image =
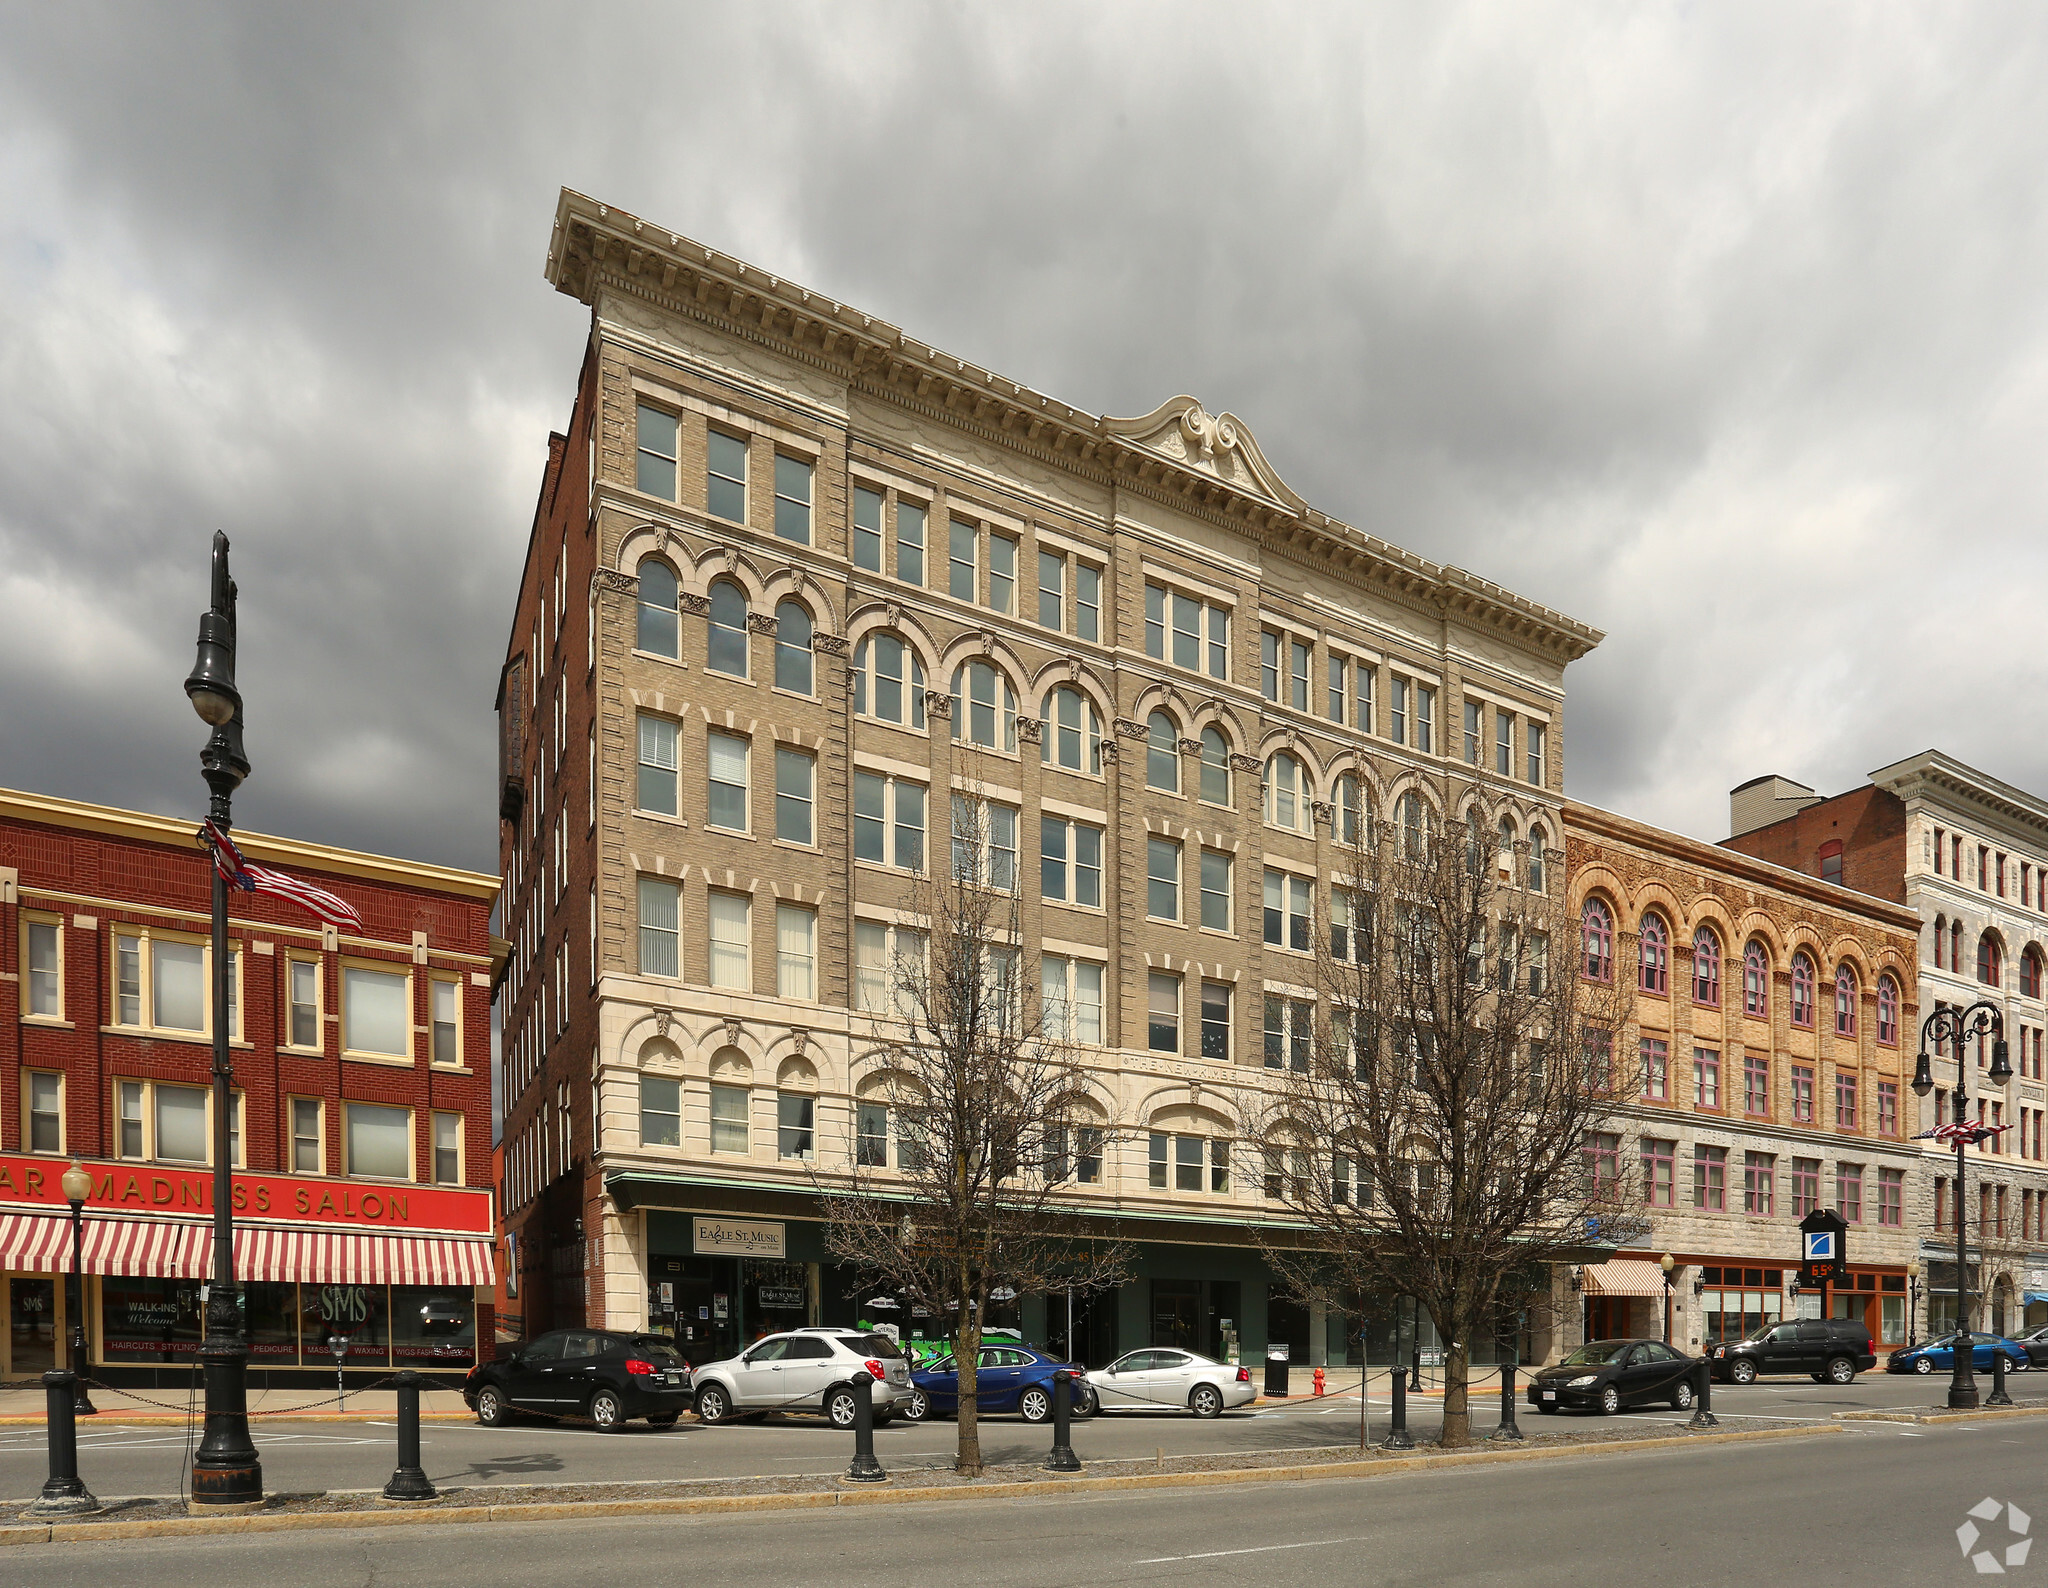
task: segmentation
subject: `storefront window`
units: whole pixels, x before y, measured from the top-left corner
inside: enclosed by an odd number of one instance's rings
[[[256,1365],[289,1365],[299,1361],[297,1287],[291,1284],[251,1282],[242,1288],[244,1318],[252,1362]]]
[[[1781,1319],[1783,1312],[1783,1270],[1705,1267],[1702,1272],[1703,1339],[1705,1343],[1740,1340]]]
[[[393,1287],[390,1324],[393,1361],[400,1366],[467,1367],[474,1364],[476,1352],[475,1312],[472,1294],[460,1289],[424,1287]]]
[[[201,1337],[202,1312],[197,1281],[142,1277],[107,1276],[100,1281],[103,1355],[107,1362],[167,1362],[190,1358]]]
[[[7,1283],[10,1339],[12,1369],[16,1376],[55,1369],[56,1365],[57,1318],[55,1280],[17,1275]]]
[[[383,1286],[332,1284],[300,1286],[300,1314],[304,1359],[309,1363],[332,1359],[330,1339],[338,1334],[348,1339],[346,1362],[351,1365],[388,1363],[389,1355],[386,1308],[387,1294]]]

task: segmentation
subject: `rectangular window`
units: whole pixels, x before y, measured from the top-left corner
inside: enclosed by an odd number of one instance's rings
[[[1009,614],[1015,611],[1016,562],[1018,546],[1016,540],[992,534],[989,540],[989,578],[988,607],[998,612]]]
[[[712,428],[707,435],[707,506],[710,515],[732,522],[744,522],[747,478],[747,442]]]
[[[921,586],[925,583],[926,509],[919,505],[898,501],[896,511],[896,534],[897,540],[896,577],[905,582]]]
[[[1174,840],[1152,837],[1147,840],[1148,881],[1147,912],[1151,918],[1169,921],[1179,921],[1178,909],[1181,844]]]
[[[1611,1196],[1618,1192],[1620,1184],[1619,1168],[1621,1139],[1618,1133],[1587,1131],[1582,1140],[1582,1168],[1584,1185],[1589,1195],[1596,1197]]]
[[[1147,583],[1145,636],[1147,655],[1193,671],[1205,671],[1218,678],[1226,677],[1228,614],[1224,609],[1159,585]]]
[[[63,1151],[62,1077],[56,1073],[28,1072],[26,1076],[27,1110],[28,1118],[27,1145],[29,1152],[57,1154]]]
[[[141,1006],[141,978],[140,939],[125,936],[116,938],[115,964],[115,1019],[117,1024],[137,1026],[142,1025]]]
[[[1148,1150],[1148,1188],[1163,1190],[1167,1188],[1167,1170],[1171,1138],[1167,1133],[1149,1133]]]
[[[1754,1053],[1747,1053],[1744,1062],[1744,1112],[1751,1116],[1767,1116],[1770,1111],[1769,1065],[1767,1057]]]
[[[431,1015],[431,1062],[438,1065],[459,1066],[461,1061],[459,1009],[460,1001],[460,984],[450,980],[437,978],[430,983]]]
[[[813,466],[810,462],[777,453],[775,457],[775,531],[778,537],[803,545],[810,544]]]
[[[815,759],[811,754],[778,746],[776,752],[776,836],[779,840],[806,845],[814,843],[813,794]]]
[[[1232,859],[1227,853],[1205,849],[1201,853],[1201,925],[1205,928],[1226,932],[1231,930]]]
[[[1702,1109],[1718,1110],[1721,1106],[1720,1079],[1721,1061],[1719,1051],[1696,1046],[1694,1059],[1696,1106]]]
[[[888,1115],[886,1104],[863,1102],[857,1105],[857,1163],[863,1167],[887,1167],[888,1151]]]
[[[1148,978],[1148,1047],[1151,1052],[1179,1053],[1181,978],[1177,973],[1150,972]]]
[[[1296,1073],[1307,1073],[1313,1033],[1314,1005],[1307,1001],[1266,994],[1264,1001],[1264,1066],[1270,1069],[1285,1068]]]
[[[1860,1117],[1858,1089],[1858,1078],[1854,1073],[1837,1073],[1836,1080],[1836,1129],[1846,1132],[1860,1131]]]
[[[1545,782],[1545,727],[1543,723],[1532,720],[1526,724],[1525,732],[1526,750],[1526,781],[1532,785],[1543,786]]]
[[[296,1173],[317,1175],[322,1172],[324,1140],[321,1103],[315,1099],[296,1098],[291,1100],[292,1170]]]
[[[1667,1207],[1675,1206],[1675,1176],[1674,1172],[1676,1145],[1674,1141],[1643,1138],[1640,1153],[1645,1205]]]
[[[855,567],[865,571],[881,573],[883,565],[883,517],[884,499],[881,493],[862,487],[856,487],[854,492],[853,553]]]
[[[1041,894],[1046,900],[1095,907],[1101,905],[1102,830],[1085,824],[1048,816],[1041,816]]]
[[[1696,1145],[1694,1149],[1694,1189],[1693,1204],[1695,1208],[1710,1211],[1726,1211],[1726,1170],[1727,1148]]]
[[[714,890],[709,896],[709,976],[711,986],[751,992],[750,921],[751,899],[748,895]]]
[[[1047,1037],[1055,1041],[1100,1045],[1102,1039],[1104,968],[1101,964],[1049,954],[1041,958],[1041,989],[1043,1020]]]
[[[450,1112],[435,1112],[433,1116],[433,1179],[436,1184],[461,1185],[461,1135],[462,1115]]]
[[[1863,1218],[1862,1204],[1863,1190],[1863,1168],[1862,1164],[1838,1163],[1836,1175],[1837,1184],[1836,1209],[1847,1222],[1861,1222]]]
[[[1290,640],[1289,703],[1297,710],[1305,711],[1309,710],[1309,689],[1311,646],[1301,640]]]
[[[32,920],[27,923],[28,1015],[61,1020],[63,1014],[59,923]]]
[[[1496,741],[1495,769],[1499,776],[1512,777],[1514,769],[1514,714],[1496,708],[1495,717]]]
[[[206,1030],[210,995],[206,972],[207,950],[203,944],[151,939],[152,1024],[157,1028],[195,1032]]]
[[[1056,631],[1063,627],[1064,609],[1065,560],[1062,556],[1041,550],[1038,555],[1038,609],[1037,620],[1040,626]]]
[[[287,962],[288,1040],[291,1046],[306,1049],[316,1049],[322,1046],[318,989],[319,965],[312,960],[292,959]]]
[[[1464,758],[1467,764],[1477,767],[1480,763],[1482,743],[1483,706],[1477,701],[1467,700],[1464,704]]]
[[[409,1109],[352,1103],[346,1105],[346,1130],[347,1174],[398,1180],[412,1179],[411,1116]]]
[[[1280,636],[1268,629],[1261,633],[1261,696],[1269,702],[1278,703],[1280,696]]]
[[[1812,1123],[1814,1119],[1814,1072],[1810,1066],[1793,1065],[1791,1069],[1791,1117],[1795,1122]]]
[[[1751,1151],[1744,1154],[1744,1212],[1750,1215],[1768,1217],[1774,1214],[1775,1155]]]
[[[1093,643],[1100,639],[1101,570],[1082,564],[1077,564],[1075,570],[1075,634],[1079,638]]]
[[[1331,653],[1327,658],[1326,716],[1331,721],[1342,723],[1347,720],[1347,707],[1349,664],[1347,658]]]
[[[952,519],[949,530],[949,593],[956,598],[971,602],[977,598],[977,574],[978,532],[975,525]]]
[[[1433,728],[1436,693],[1435,687],[1417,684],[1415,691],[1415,737],[1414,746],[1420,753],[1433,754]]]
[[[639,809],[669,816],[677,816],[678,726],[674,721],[642,713],[637,716],[638,767],[636,802]]]
[[[1903,1219],[1903,1190],[1904,1170],[1886,1168],[1879,1171],[1878,1202],[1878,1223],[1885,1225],[1901,1226]]]
[[[712,1085],[710,1089],[711,1133],[711,1151],[745,1155],[749,1150],[748,1089],[740,1087]]]
[[[1896,1082],[1880,1081],[1878,1085],[1878,1129],[1880,1136],[1895,1137],[1899,1134],[1898,1087]]]
[[[745,738],[719,732],[710,732],[707,745],[708,802],[708,825],[738,832],[748,831],[749,742]]]
[[[776,909],[778,978],[778,997],[811,1002],[816,996],[816,911],[810,908],[779,902]]]
[[[1310,945],[1312,886],[1309,880],[1269,869],[1264,874],[1263,892],[1264,896],[1263,918],[1264,940],[1268,945],[1306,951]]]
[[[808,1095],[793,1093],[779,1093],[777,1097],[778,1121],[778,1158],[787,1161],[812,1162],[815,1158],[815,1099]]]
[[[1406,679],[1396,675],[1390,679],[1390,737],[1395,744],[1406,744],[1408,740],[1410,682]]]
[[[1642,1095],[1645,1099],[1668,1100],[1668,1043],[1663,1039],[1641,1038],[1640,1043],[1640,1058],[1642,1074]]]
[[[1201,1057],[1226,1063],[1230,1057],[1230,1040],[1232,989],[1229,983],[1204,981],[1201,986]]]
[[[348,1051],[398,1057],[411,1057],[409,979],[406,974],[346,965],[343,969],[343,1046]]]
[[[674,416],[641,402],[637,407],[636,426],[636,486],[639,491],[672,502],[676,497],[678,445],[678,421]]]
[[[1820,1190],[1820,1162],[1816,1159],[1794,1157],[1791,1162],[1790,1181],[1794,1217],[1803,1217],[1818,1209]]]
[[[637,880],[638,926],[638,966],[640,974],[675,978],[680,976],[679,925],[679,883],[656,877],[641,876]]]
[[[141,1159],[145,1154],[143,1110],[143,1086],[141,1082],[122,1081],[118,1085],[118,1155],[125,1159]]]

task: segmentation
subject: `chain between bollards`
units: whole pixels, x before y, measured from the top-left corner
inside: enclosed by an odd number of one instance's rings
[[[33,1515],[76,1515],[96,1512],[102,1508],[78,1475],[75,1416],[76,1375],[67,1371],[52,1371],[41,1376],[46,1392],[47,1441],[49,1474],[39,1496],[27,1509]]]
[[[2003,1349],[1994,1349],[1992,1356],[1992,1389],[1984,1404],[1988,1406],[2009,1406],[2015,1404],[2006,1391],[2006,1358]]]
[[[1699,1367],[1699,1388],[1695,1400],[1693,1416],[1686,1426],[1690,1429],[1701,1430],[1718,1426],[1718,1420],[1711,1411],[1711,1396],[1712,1374],[1710,1365],[1703,1360]]]
[[[1501,1364],[1500,1423],[1490,1438],[1497,1441],[1522,1441],[1524,1436],[1518,1426],[1515,1381],[1515,1368],[1512,1362]]]
[[[1072,1375],[1066,1368],[1054,1372],[1052,1387],[1054,1434],[1053,1445],[1048,1459],[1044,1464],[1044,1470],[1058,1472],[1079,1472],[1083,1467],[1071,1447]]]
[[[1414,1441],[1407,1428],[1407,1383],[1402,1369],[1397,1365],[1391,1377],[1392,1393],[1392,1404],[1390,1428],[1384,1448],[1397,1450],[1414,1449]]]
[[[850,1482],[883,1482],[889,1476],[877,1459],[874,1451],[872,1398],[874,1379],[864,1370],[855,1377],[850,1387],[854,1401],[854,1421],[855,1451],[844,1479]]]
[[[398,1457],[394,1473],[382,1492],[384,1500],[398,1502],[421,1502],[437,1499],[439,1493],[423,1471],[420,1450],[420,1375],[407,1368],[396,1375]]]

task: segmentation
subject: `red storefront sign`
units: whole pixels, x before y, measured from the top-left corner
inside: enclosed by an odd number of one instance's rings
[[[494,1233],[489,1190],[410,1184],[373,1184],[308,1177],[238,1173],[233,1175],[233,1212],[239,1217],[339,1224],[366,1230]],[[206,1216],[213,1212],[213,1176],[211,1170],[85,1161],[94,1185],[85,1207],[89,1213]],[[68,1164],[50,1158],[0,1155],[0,1203],[37,1205],[68,1212],[61,1181]]]

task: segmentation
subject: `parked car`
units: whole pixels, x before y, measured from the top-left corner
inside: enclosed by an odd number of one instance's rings
[[[698,1366],[694,1376],[695,1402],[699,1420],[708,1425],[778,1412],[823,1414],[836,1428],[851,1429],[856,1418],[852,1381],[863,1373],[871,1379],[875,1425],[886,1426],[898,1404],[912,1395],[909,1364],[895,1343],[885,1335],[842,1328],[812,1327],[766,1337],[734,1357]]]
[[[2031,1368],[2048,1367],[2048,1324],[2031,1331],[2011,1337],[2015,1343],[2026,1346],[2029,1358],[2027,1366]]]
[[[1953,1371],[1959,1334],[1951,1333],[1893,1352],[1886,1361],[1886,1372],[1929,1374],[1936,1371]],[[2026,1344],[1991,1333],[1973,1332],[1970,1337],[1972,1342],[1971,1359],[1975,1371],[1991,1372],[1994,1355],[2003,1355],[2007,1372],[2023,1371],[2032,1361]]]
[[[1848,1385],[1859,1372],[1874,1368],[1878,1362],[1869,1331],[1862,1322],[1844,1319],[1804,1319],[1783,1321],[1766,1326],[1744,1340],[1713,1344],[1707,1351],[1711,1370],[1718,1381],[1747,1384],[1762,1376],[1804,1372],[1817,1381]]]
[[[1037,1347],[1003,1343],[979,1349],[975,1398],[980,1412],[1017,1412],[1026,1422],[1041,1423],[1053,1416],[1054,1376],[1062,1371],[1074,1375],[1072,1409],[1076,1415],[1087,1416],[1094,1410],[1095,1397],[1085,1381],[1084,1370]],[[958,1414],[960,1394],[958,1364],[949,1354],[911,1371],[913,1393],[902,1407],[902,1415],[913,1421]]]
[[[1660,1340],[1619,1339],[1587,1342],[1556,1365],[1542,1370],[1531,1379],[1527,1392],[1528,1403],[1541,1413],[1554,1413],[1568,1408],[1593,1409],[1609,1416],[1632,1404],[1663,1403],[1682,1411],[1692,1406],[1701,1359],[1686,1356]]]
[[[504,1426],[517,1411],[589,1420],[607,1432],[640,1417],[657,1427],[672,1426],[692,1402],[692,1373],[667,1340],[658,1336],[583,1329],[553,1331],[512,1347],[502,1358],[473,1367],[461,1391],[466,1403],[484,1426]]]
[[[1098,1411],[1185,1408],[1200,1418],[1215,1418],[1225,1409],[1243,1406],[1258,1397],[1249,1368],[1220,1363],[1199,1354],[1177,1349],[1157,1348],[1128,1352],[1106,1367],[1086,1375]]]

